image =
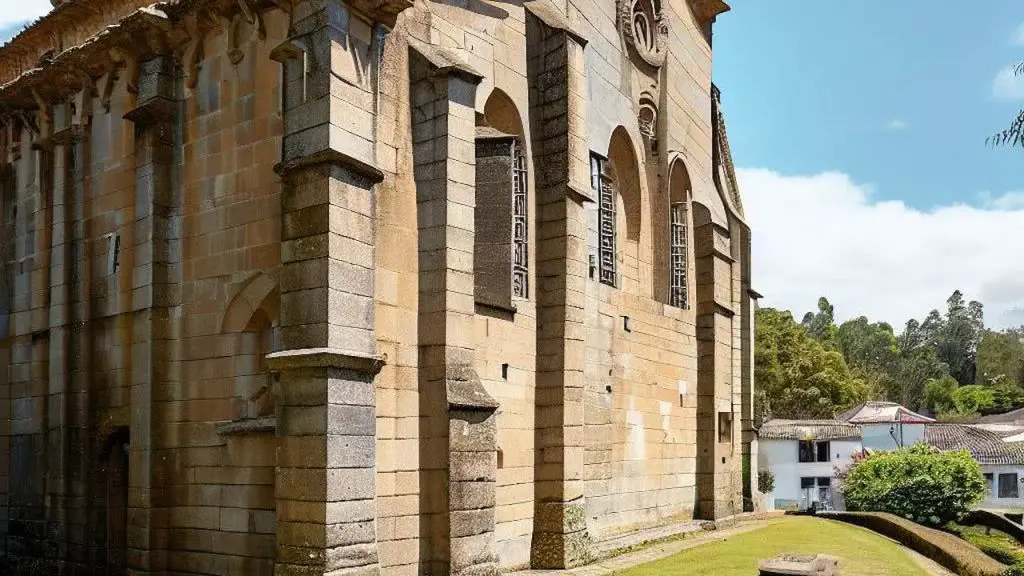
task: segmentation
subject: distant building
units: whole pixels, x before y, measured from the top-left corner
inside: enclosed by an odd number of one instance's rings
[[[841,503],[836,501],[834,488],[836,471],[851,463],[854,453],[863,451],[861,426],[826,420],[816,421],[772,420],[761,426],[758,446],[759,466],[772,472],[775,478],[774,490],[766,495],[766,509],[806,509],[815,504],[841,507]]]
[[[924,439],[925,433],[925,426],[935,420],[916,413],[895,402],[867,401],[837,416],[837,421],[860,426],[863,434],[864,447],[870,450],[889,450],[912,445]]]
[[[896,403],[871,401],[861,404],[831,420],[772,420],[764,424],[759,431],[759,466],[775,475],[774,490],[765,496],[767,509],[806,509],[815,506],[842,509],[844,505],[836,474],[850,464],[855,453],[891,450],[924,442],[942,451],[966,449],[981,467],[989,488],[985,499],[979,507],[989,509],[1019,508],[1024,506],[1024,425],[1003,423],[959,424],[938,423]]]
[[[989,489],[981,508],[1017,508],[1024,507],[1024,487],[1020,486],[1024,478],[1024,442],[1020,442],[1017,438],[1024,430],[1018,427],[1002,426],[951,424],[932,424],[926,427],[925,442],[941,450],[966,449],[981,466]]]

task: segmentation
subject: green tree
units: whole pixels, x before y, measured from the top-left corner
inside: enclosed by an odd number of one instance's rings
[[[864,382],[853,375],[840,352],[828,349],[820,342],[810,337],[804,327],[797,323],[789,312],[768,308],[758,309],[755,319],[755,380],[760,391],[756,398],[756,415],[759,421],[771,418],[831,418],[839,411],[864,399],[866,388]]]
[[[835,342],[837,328],[834,322],[834,308],[825,297],[820,297],[817,302],[818,312],[816,313],[810,312],[806,313],[802,320],[801,324],[806,330],[809,336],[828,346],[832,346]]]
[[[935,348],[928,346],[923,346],[913,350],[901,351],[899,358],[892,373],[892,381],[896,384],[887,397],[913,409],[920,409],[925,403],[925,387],[928,381],[948,376],[949,370],[945,363],[938,359]]]
[[[925,406],[937,414],[944,414],[953,412],[957,409],[952,396],[959,386],[958,381],[950,376],[947,375],[941,378],[935,378],[928,380],[924,388]]]
[[[952,399],[958,413],[963,415],[979,413],[992,407],[995,401],[994,392],[990,389],[980,385],[970,385],[968,386],[961,386],[954,391],[952,395]]]
[[[847,363],[857,376],[865,381],[872,397],[893,397],[892,393],[898,386],[892,375],[899,360],[897,342],[891,326],[883,322],[871,323],[866,317],[862,316],[839,325],[836,335],[836,343],[839,350],[843,355]]]
[[[854,511],[876,511],[893,513],[919,523],[941,526],[951,521],[959,521],[975,505],[983,499],[986,489],[986,484],[979,465],[966,450],[943,452],[921,443],[908,448],[872,454],[852,467],[841,484],[847,508]]]
[[[975,383],[977,349],[984,329],[982,305],[974,300],[966,304],[961,292],[957,289],[947,300],[947,311],[944,317],[939,317],[937,311],[933,311],[921,326],[923,336],[927,338],[935,348],[937,357],[949,367],[949,372],[964,387]]]
[[[999,332],[988,330],[983,331],[977,350],[977,384],[990,384],[1011,383],[1015,385],[1024,385],[1024,329],[1018,328]]]

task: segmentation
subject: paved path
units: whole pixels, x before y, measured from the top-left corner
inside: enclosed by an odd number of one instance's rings
[[[768,525],[768,520],[754,520],[742,522],[732,527],[707,532],[683,539],[652,545],[637,551],[624,554],[596,562],[588,565],[566,570],[527,570],[511,573],[516,576],[602,576],[617,573],[638,565],[656,561],[688,549],[708,543],[722,540],[732,536],[761,529]]]

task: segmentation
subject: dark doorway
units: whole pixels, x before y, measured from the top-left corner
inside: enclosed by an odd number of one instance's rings
[[[93,573],[105,576],[126,576],[126,568],[129,470],[128,452],[130,441],[130,435],[128,427],[120,427],[110,434],[104,443],[100,458],[98,472],[94,486],[94,504],[98,519],[94,529],[94,536],[97,540],[93,565]]]

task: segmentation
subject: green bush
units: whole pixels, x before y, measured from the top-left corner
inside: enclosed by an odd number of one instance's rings
[[[926,525],[941,526],[950,521],[959,521],[972,507],[983,499],[987,487],[980,468],[966,450],[943,452],[922,443],[903,449],[873,454],[851,468],[843,484],[843,494],[847,508],[852,511],[867,511],[888,512]]]
[[[764,494],[767,494],[773,492],[775,484],[775,476],[770,470],[762,470],[758,472],[758,491]]]
[[[864,512],[840,512],[823,514],[822,517],[835,519],[864,527],[890,538],[938,563],[956,574],[963,576],[1005,576],[1006,566],[985,554],[972,544],[951,534],[923,526],[891,514]]]

